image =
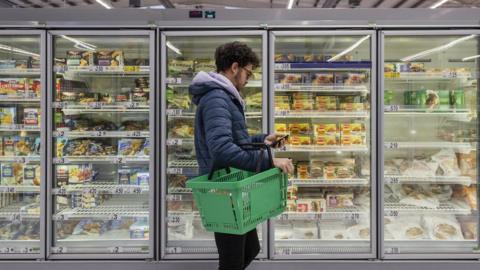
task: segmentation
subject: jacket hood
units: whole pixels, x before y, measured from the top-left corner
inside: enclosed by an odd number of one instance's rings
[[[200,71],[194,78],[189,88],[189,92],[193,97],[192,102],[197,106],[201,97],[206,93],[212,90],[221,88],[230,94],[238,100],[243,107],[244,105],[244,101],[239,92],[229,79],[219,73],[211,72],[205,73],[207,72]]]

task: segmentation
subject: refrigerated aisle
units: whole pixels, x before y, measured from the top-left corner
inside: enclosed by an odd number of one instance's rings
[[[153,120],[154,110],[154,31],[111,31],[107,36],[103,32],[87,31],[49,32],[50,49],[53,56],[49,64],[52,76],[48,104],[51,114],[49,125],[49,156],[50,172],[49,195],[50,227],[49,258],[153,258],[153,188],[154,126]]]
[[[0,256],[7,258],[38,258],[43,257],[44,249],[41,241],[45,239],[43,235],[44,226],[43,211],[41,206],[44,201],[45,189],[41,186],[44,181],[44,161],[41,157],[45,154],[42,143],[41,128],[45,126],[41,106],[45,81],[43,53],[45,36],[43,31],[25,31],[20,35],[13,31],[0,31]]]
[[[272,220],[270,230],[272,234],[270,256],[277,259],[313,258],[364,258],[375,257],[375,241],[374,202],[370,199],[375,197],[375,165],[370,163],[375,157],[375,139],[374,135],[375,111],[373,98],[375,92],[374,53],[375,36],[373,32],[310,32],[300,35],[296,32],[281,32],[273,31],[270,42],[272,47],[270,51],[272,64],[271,77],[271,129],[278,133],[289,134],[289,139],[285,148],[276,152],[275,156],[292,158],[295,165],[295,173],[289,176],[287,209],[285,213]]]
[[[162,47],[162,88],[162,151],[164,158],[164,162],[161,167],[162,175],[162,194],[161,201],[163,213],[161,224],[162,239],[161,248],[161,258],[215,258],[217,251],[214,240],[213,233],[208,232],[203,228],[199,214],[194,204],[191,190],[185,188],[185,181],[199,174],[195,155],[194,142],[194,129],[195,107],[188,92],[188,88],[195,75],[200,71],[216,71],[214,55],[216,47],[225,43],[235,41],[244,42],[253,49],[260,59],[261,66],[254,71],[252,77],[241,94],[246,102],[245,113],[249,134],[267,133],[266,74],[262,71],[266,66],[266,32],[260,31],[244,31],[240,32],[230,31],[202,32],[164,32],[160,43]],[[259,257],[266,258],[267,242],[266,231],[267,227],[265,223],[257,228],[262,248]]]
[[[384,206],[383,232],[384,244],[383,255],[388,258],[479,258],[478,249],[478,239],[479,221],[477,201],[478,195],[478,115],[479,101],[478,92],[480,40],[478,31],[433,31],[425,32],[417,31],[401,32],[387,31],[382,34],[384,47],[383,82],[384,123],[383,127],[384,139],[383,170],[384,190],[383,194]]]

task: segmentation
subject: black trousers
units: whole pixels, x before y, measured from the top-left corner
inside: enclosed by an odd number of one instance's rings
[[[255,229],[243,235],[238,235],[219,233],[215,233],[215,240],[219,255],[219,266],[218,270],[245,270],[255,257],[256,257],[260,250],[260,246],[256,229]]]

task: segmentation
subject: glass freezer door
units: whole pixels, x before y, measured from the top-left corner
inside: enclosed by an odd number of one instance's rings
[[[275,157],[292,158],[296,170],[289,178],[287,209],[285,213],[272,220],[273,242],[271,256],[278,259],[299,258],[374,258],[375,229],[371,209],[375,179],[371,169],[375,151],[374,123],[375,111],[371,105],[376,103],[371,99],[375,89],[374,65],[375,59],[373,54],[375,41],[372,32],[352,32],[334,34],[323,32],[307,32],[304,36],[294,32],[272,32],[270,45],[274,46],[270,60],[273,61],[271,113],[273,120],[271,128],[275,132],[289,135],[287,146],[275,152]]]
[[[187,180],[199,175],[194,146],[194,131],[195,107],[188,92],[188,88],[196,74],[201,71],[209,72],[216,70],[214,54],[217,47],[228,42],[238,41],[249,45],[260,59],[261,66],[253,71],[253,75],[244,89],[241,93],[247,103],[245,112],[248,130],[250,134],[266,133],[266,123],[264,119],[266,115],[266,106],[264,102],[266,94],[263,71],[265,56],[263,32],[240,32],[226,32],[164,33],[161,43],[163,47],[163,56],[162,93],[164,103],[162,107],[163,113],[162,118],[163,122],[162,133],[166,140],[162,143],[164,162],[162,167],[163,191],[162,209],[165,214],[162,224],[162,244],[163,258],[216,258],[217,251],[214,240],[213,233],[208,232],[203,228],[198,211],[194,203],[191,191],[184,187]],[[266,245],[265,226],[257,227],[262,247]]]
[[[106,258],[110,257],[147,258],[152,257],[152,208],[153,189],[152,185],[153,159],[153,97],[154,91],[152,79],[154,72],[152,67],[153,33],[145,31],[117,32],[106,36],[102,33],[91,35],[87,32],[52,33],[52,85],[49,96],[51,136],[50,154],[51,172],[51,232],[53,236],[50,251],[53,257],[67,257],[73,253],[82,258]]]
[[[41,132],[41,126],[43,122],[41,109],[44,80],[41,70],[43,55],[41,48],[42,41],[39,33],[26,35],[20,31],[4,35],[4,32],[0,31],[0,257],[14,257],[19,254],[24,258],[33,256],[38,258],[43,251],[40,240],[43,233],[43,223],[41,206],[44,201],[42,184],[44,177],[43,169],[44,165],[41,156],[43,152],[43,146]]]
[[[399,33],[393,31],[384,33],[383,85],[384,129],[383,168],[384,186],[383,190],[384,208],[384,254],[388,257],[435,257],[445,258],[478,257],[478,209],[477,205],[478,191],[478,128],[480,41],[478,34],[457,32]]]

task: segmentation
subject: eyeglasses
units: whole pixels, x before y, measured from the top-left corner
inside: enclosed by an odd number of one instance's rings
[[[251,78],[253,75],[253,74],[252,70],[246,69],[248,68],[240,67],[243,69],[246,71],[247,71],[247,80]]]

